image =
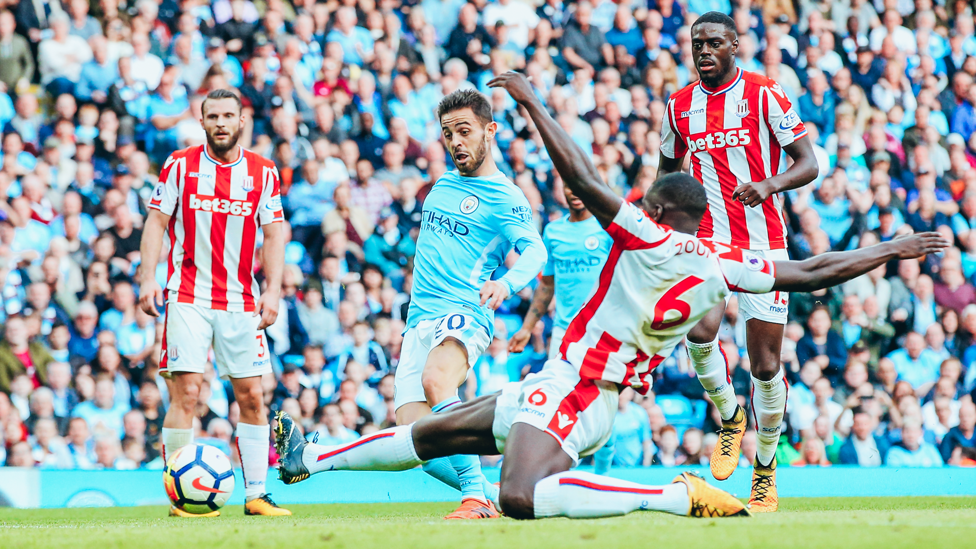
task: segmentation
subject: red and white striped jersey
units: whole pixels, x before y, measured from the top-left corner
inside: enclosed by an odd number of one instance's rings
[[[806,135],[806,129],[780,85],[762,75],[737,69],[737,77],[725,87],[717,90],[709,90],[700,82],[685,87],[670,97],[662,130],[661,152],[670,158],[683,159],[687,152],[691,152],[691,175],[706,187],[709,205],[698,233],[698,237],[713,239],[717,242],[754,250],[781,249],[786,248],[786,233],[780,196],[775,194],[758,206],[748,207],[732,198],[734,189],[742,184],[760,181],[781,173],[786,168],[781,164],[782,148]]]
[[[644,211],[625,202],[607,230],[614,242],[594,292],[568,327],[560,348],[561,357],[579,369],[581,379],[602,380],[632,387],[643,395],[651,387],[647,374],[669,356],[693,326],[730,292],[767,293],[772,289],[775,278],[775,263],[739,248],[715,243],[673,230],[650,219]]]
[[[278,173],[273,162],[243,148],[239,148],[239,158],[234,162],[222,164],[209,155],[204,144],[173,152],[163,165],[159,180],[148,206],[170,216],[168,230],[171,246],[168,264],[168,300],[219,310],[238,312],[253,312],[260,287],[252,273],[258,227],[262,225],[283,221]]]

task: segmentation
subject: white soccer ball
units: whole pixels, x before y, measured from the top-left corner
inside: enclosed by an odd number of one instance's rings
[[[169,458],[163,473],[164,488],[173,505],[189,513],[203,514],[220,509],[228,500],[233,492],[235,484],[234,472],[229,458],[221,451],[213,446],[197,444],[191,444],[182,448]]]

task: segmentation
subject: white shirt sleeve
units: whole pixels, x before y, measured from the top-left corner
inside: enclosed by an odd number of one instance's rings
[[[170,155],[163,165],[158,182],[154,189],[148,207],[157,210],[166,215],[173,216],[181,194],[182,182],[185,175],[185,161],[182,157],[178,159]]]
[[[677,114],[675,111],[675,104],[673,99],[669,100],[666,108],[665,119],[662,124],[660,150],[666,156],[673,159],[683,159],[688,150],[684,140],[677,132]]]
[[[261,198],[259,199],[258,210],[259,222],[262,225],[284,221],[280,192],[279,174],[276,167],[272,166],[264,166],[262,177],[263,184]]]
[[[807,134],[805,127],[782,88],[779,84],[774,83],[769,87],[764,87],[763,92],[766,96],[766,120],[769,130],[776,138],[780,145],[784,147],[794,142]]]
[[[772,290],[775,280],[775,266],[774,262],[760,257],[752,252],[733,246],[711,243],[715,252],[727,284],[730,290],[738,292],[761,294],[768,293]]]

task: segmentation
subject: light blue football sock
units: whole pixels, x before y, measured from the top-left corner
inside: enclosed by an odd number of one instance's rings
[[[607,443],[594,454],[593,459],[594,473],[600,475],[606,476],[609,472],[615,453],[614,436],[611,436]]]
[[[461,492],[462,500],[472,498],[484,501],[488,499],[484,486],[489,483],[482,473],[479,456],[471,455],[454,455],[446,458],[455,472],[458,484],[458,488]],[[460,400],[456,395],[439,403],[432,408],[432,413],[439,413],[460,404]],[[442,465],[434,465],[439,474],[435,474],[428,470],[425,465],[424,470],[449,485],[453,483],[446,482],[442,476],[447,477],[440,470]]]

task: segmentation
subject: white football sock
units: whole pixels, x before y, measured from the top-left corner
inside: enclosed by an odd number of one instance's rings
[[[412,438],[412,425],[404,425],[386,429],[347,444],[335,446],[327,446],[309,443],[304,449],[302,459],[303,463],[310,473],[333,470],[361,470],[394,471],[406,470],[416,467],[422,463],[416,453]]]
[[[775,455],[780,438],[783,418],[787,401],[788,387],[784,379],[784,373],[781,368],[771,380],[765,381],[752,377],[754,389],[752,399],[752,406],[757,424],[757,462],[764,465],[769,465]]]
[[[652,510],[686,516],[691,505],[685,483],[675,483],[663,486],[649,486],[584,472],[570,471],[545,477],[536,484],[534,491],[534,510],[536,518],[563,516],[571,518],[593,518],[623,515],[636,510]]]
[[[193,429],[179,429],[162,427],[163,456],[164,462],[169,460],[179,449],[192,443],[193,441]]]
[[[687,343],[688,353],[701,384],[718,409],[723,420],[731,420],[736,411],[737,400],[729,378],[728,365],[727,360],[717,338],[709,343],[699,344],[689,341]]]
[[[245,501],[250,501],[266,494],[265,486],[269,465],[270,437],[270,426],[238,423],[237,430],[237,444],[242,466],[245,486]]]

